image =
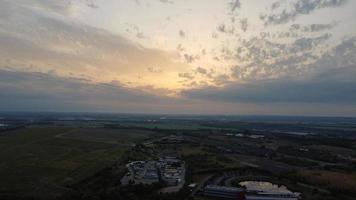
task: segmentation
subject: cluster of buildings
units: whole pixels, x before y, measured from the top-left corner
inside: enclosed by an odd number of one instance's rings
[[[159,182],[159,176],[158,171],[156,167],[156,165],[154,161],[135,161],[126,165],[129,171],[126,176],[122,178],[121,182],[125,185],[130,183],[135,184],[141,184],[139,183],[146,184],[151,184]]]
[[[298,194],[292,193],[284,193],[274,192],[256,191],[247,191],[246,196],[246,200],[296,200],[300,199],[300,196]]]
[[[170,136],[166,136],[159,138],[151,140],[150,140],[143,142],[143,145],[147,147],[153,147],[154,144],[180,144],[185,141],[185,138],[181,135],[168,135]]]
[[[158,168],[161,174],[161,177],[164,182],[169,186],[175,186],[184,184],[185,172],[185,163],[182,161],[173,157],[167,157],[164,159],[160,159],[157,163]]]
[[[201,194],[207,197],[210,197],[229,200],[296,200],[300,199],[300,195],[293,193],[283,193],[275,192],[255,191],[247,190],[243,188],[231,187],[222,186],[214,185],[206,185]]]
[[[260,139],[265,137],[264,135],[258,134],[260,135],[254,134],[246,134],[240,133],[236,134],[232,133],[227,133],[224,135],[229,136],[242,137],[254,139]]]
[[[167,157],[165,158],[161,158],[157,161],[135,161],[130,163],[126,165],[128,172],[121,180],[122,185],[133,184],[150,184],[157,183],[161,181],[165,182],[169,186],[173,186],[184,185],[185,175],[185,163],[177,158],[171,157]]]
[[[157,142],[161,144],[178,144],[183,142],[184,141],[184,137],[181,135],[168,135],[170,136],[166,136],[161,138],[156,141]]]

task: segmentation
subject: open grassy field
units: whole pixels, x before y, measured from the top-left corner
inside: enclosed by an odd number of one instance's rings
[[[335,172],[322,170],[303,170],[298,173],[298,175],[302,177],[308,182],[314,184],[312,185],[322,186],[335,191],[339,191],[342,193],[356,194],[356,174],[352,173]]]
[[[201,124],[195,123],[186,123],[168,122],[164,123],[160,122],[150,122],[152,123],[144,122],[139,122],[137,123],[131,122],[129,123],[121,123],[121,125],[129,127],[136,127],[152,129],[156,128],[160,129],[169,130],[196,130],[205,128],[209,128],[208,127],[200,125]]]
[[[129,149],[131,144],[149,137],[154,132],[128,129],[81,129],[62,127],[30,127],[22,129],[3,133],[0,136],[0,192],[5,193],[17,193],[34,195],[41,194],[47,194],[54,195],[59,194],[66,190],[66,186],[81,180],[95,173],[101,169],[114,163]]]

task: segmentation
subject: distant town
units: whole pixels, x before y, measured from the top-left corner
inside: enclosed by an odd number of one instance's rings
[[[135,161],[130,163],[126,165],[129,172],[122,178],[121,182],[123,185],[134,184],[150,184],[157,183],[162,181],[168,186],[164,188],[160,191],[173,192],[177,192],[184,186],[185,182],[185,163],[177,158],[171,157],[164,157],[166,158],[161,158],[157,161]]]

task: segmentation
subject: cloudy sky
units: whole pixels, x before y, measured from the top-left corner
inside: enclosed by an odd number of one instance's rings
[[[0,0],[0,111],[65,111],[199,114],[270,115],[303,115],[356,116],[356,1],[350,0]]]

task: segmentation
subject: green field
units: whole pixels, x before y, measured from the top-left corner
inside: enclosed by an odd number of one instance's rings
[[[144,123],[140,122],[134,123],[136,122],[132,122],[128,123],[121,123],[121,125],[128,127],[136,127],[150,129],[155,129],[174,130],[197,130],[201,129],[208,128],[210,127],[201,126],[200,124],[196,123],[183,123],[171,122],[161,123],[163,122],[155,123]]]
[[[128,129],[81,129],[62,127],[30,127],[18,130],[6,132],[0,135],[0,193],[28,194],[34,196],[46,194],[55,196],[61,193],[67,189],[65,186],[75,183],[118,161],[125,151],[129,149],[131,144],[149,137],[154,132]]]

